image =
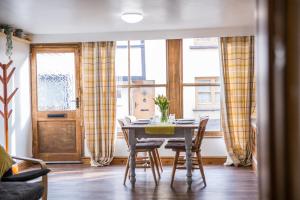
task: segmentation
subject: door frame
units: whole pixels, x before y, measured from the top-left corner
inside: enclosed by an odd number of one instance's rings
[[[300,53],[300,5],[299,1],[287,0],[257,0],[257,71],[258,85],[257,90],[258,114],[257,112],[258,126],[258,153],[259,185],[260,199],[265,200],[287,199],[292,200],[300,199],[300,192],[299,188],[300,182],[300,111],[300,61],[299,57]]]
[[[32,44],[30,47],[30,53],[31,57],[30,62],[31,68],[31,92],[32,96],[31,100],[32,120],[32,153],[34,158],[38,158],[46,156],[48,155],[42,155],[48,153],[39,153],[38,130],[38,118],[41,117],[46,119],[46,115],[44,113],[38,112],[37,86],[37,82],[36,75],[37,71],[36,60],[36,53],[39,52],[56,52],[54,51],[61,52],[74,52],[75,54],[76,91],[76,98],[79,98],[79,106],[81,102],[81,47],[80,43],[71,43],[69,44]],[[76,156],[71,160],[77,161],[81,161],[82,156],[83,152],[83,143],[81,115],[82,114],[81,110],[81,106],[75,111],[76,122]],[[63,161],[65,157],[55,153],[59,160],[59,161]],[[47,119],[47,121],[57,121],[57,119]],[[61,111],[54,111],[50,113],[61,113]],[[62,111],[67,113],[69,111]],[[63,122],[65,120],[59,119]]]

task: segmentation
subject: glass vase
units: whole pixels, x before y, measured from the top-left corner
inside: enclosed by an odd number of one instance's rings
[[[161,110],[161,120],[160,118],[161,123],[165,123],[168,122],[168,114],[167,110]]]

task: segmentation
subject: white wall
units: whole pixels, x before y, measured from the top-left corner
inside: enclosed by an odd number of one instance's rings
[[[29,44],[13,41],[13,53],[12,57],[13,63],[10,68],[16,67],[15,73],[9,84],[9,93],[11,93],[15,87],[18,87],[19,89],[12,101],[10,106],[13,110],[9,124],[9,148],[10,153],[14,155],[28,156],[32,156],[32,134],[31,111],[31,100],[30,77],[30,65],[29,59],[30,51]],[[5,54],[5,49],[6,39],[4,36],[0,36],[0,62],[4,63],[8,62],[8,58]],[[4,146],[4,130],[3,121],[2,117],[0,117],[0,144]],[[2,85],[0,82],[0,93],[2,96]],[[0,109],[3,109],[2,105],[0,105]]]
[[[172,30],[150,31],[143,31],[111,32],[90,33],[74,34],[43,34],[33,35],[32,39],[34,43],[53,43],[78,42],[101,41],[111,41],[132,40],[136,40],[165,39],[189,38],[206,37],[217,37],[236,36],[255,35],[255,27],[249,26],[251,27],[237,27],[215,28],[191,29]]]

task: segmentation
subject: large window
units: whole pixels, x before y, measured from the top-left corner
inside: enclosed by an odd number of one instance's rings
[[[183,113],[183,118],[193,118],[197,119],[202,116],[209,116],[210,119],[207,126],[207,131],[220,131],[221,128],[220,123],[220,68],[219,55],[218,38],[195,38],[191,39],[183,39]]]
[[[118,41],[116,51],[117,96],[117,118],[123,118],[127,115],[133,115],[139,119],[149,118],[160,114],[153,102],[153,98],[160,94],[166,95],[167,77],[171,78],[177,82],[178,87],[182,86],[182,94],[178,89],[179,95],[175,97],[183,100],[183,107],[179,104],[173,107],[172,112],[177,114],[185,118],[191,118],[198,119],[202,116],[209,116],[210,119],[207,126],[208,131],[218,132],[221,130],[220,119],[220,60],[218,38],[192,38],[192,39],[182,39],[182,59],[183,69],[179,68],[170,68],[168,73],[166,63],[168,63],[166,59],[167,49],[165,48],[171,44],[166,45],[166,40],[156,40]],[[169,98],[178,92],[169,86]],[[170,60],[177,60],[173,56],[177,55],[169,54]],[[182,73],[182,81],[173,76],[177,76]],[[173,99],[171,103],[178,102]],[[180,65],[180,63],[175,63],[175,65]],[[181,50],[175,49],[179,52]]]
[[[166,40],[138,40],[136,41],[118,41],[116,49],[116,65],[117,87],[117,118],[123,118],[127,115],[133,115],[140,119],[149,118],[159,113],[154,104],[153,98],[160,94],[166,95]]]

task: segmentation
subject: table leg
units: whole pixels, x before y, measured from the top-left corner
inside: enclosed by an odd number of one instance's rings
[[[193,130],[186,129],[185,132],[185,141],[186,157],[186,163],[187,175],[186,173],[187,179],[187,183],[189,188],[191,188],[192,180],[192,157],[191,159],[192,153],[191,151],[192,147],[192,136]]]
[[[130,181],[133,187],[135,186],[136,178],[135,179],[136,174],[135,173],[136,161],[135,157],[136,153],[136,145],[137,141],[135,135],[135,131],[134,129],[130,129],[129,132],[129,137],[130,153],[130,158],[129,162],[130,170]]]

